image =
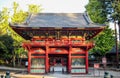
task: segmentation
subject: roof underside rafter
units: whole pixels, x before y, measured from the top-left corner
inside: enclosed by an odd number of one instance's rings
[[[32,38],[34,36],[47,36],[45,37],[50,36],[57,36],[59,31],[59,36],[80,36],[84,37],[88,40],[94,37],[95,36],[104,29],[103,27],[99,28],[80,28],[82,29],[74,28],[64,28],[60,29],[52,28],[44,28],[46,27],[42,28],[37,29],[39,28],[34,29],[36,28],[26,27],[21,28],[23,27],[12,27],[16,32],[24,38],[28,40]]]

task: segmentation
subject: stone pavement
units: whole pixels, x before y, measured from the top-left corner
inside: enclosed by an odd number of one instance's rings
[[[112,78],[120,78],[120,71],[108,70],[109,69],[105,70],[101,69],[97,70],[98,69],[94,70],[93,68],[89,68],[89,73],[87,74],[73,75],[75,74],[62,74],[62,72],[57,72],[57,71],[53,73],[49,73],[44,75],[31,75],[24,72],[28,69],[22,68],[24,69],[20,68],[14,68],[2,66],[0,66],[0,75],[4,75],[5,77],[5,72],[8,71],[10,71],[12,76],[14,76],[11,78],[104,78],[104,72],[108,72],[110,74],[108,75],[113,75],[114,77]]]
[[[120,78],[120,71],[115,71],[107,70],[103,71],[105,70],[99,70],[89,69],[89,73],[87,74],[76,75],[70,74],[63,74],[59,72],[56,72],[52,74],[50,73],[47,75],[57,78],[104,78],[104,72],[108,72],[110,74],[108,75],[113,75],[114,77],[115,78]]]
[[[26,68],[16,68],[12,67],[0,66],[0,70],[6,70],[19,71],[24,71],[28,69]]]

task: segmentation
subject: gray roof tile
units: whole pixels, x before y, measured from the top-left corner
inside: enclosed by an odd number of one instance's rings
[[[31,16],[27,21],[30,21],[28,23],[28,27],[96,27],[101,26],[103,25],[99,25],[91,23],[88,18],[86,14],[80,13],[38,13],[40,14],[32,15]]]

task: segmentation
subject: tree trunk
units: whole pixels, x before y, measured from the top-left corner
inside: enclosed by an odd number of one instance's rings
[[[17,59],[17,66],[19,66],[19,56]]]
[[[16,58],[14,54],[13,56],[13,67],[17,66],[16,65],[15,62],[15,58]]]
[[[20,58],[20,65],[21,67],[22,58]]]
[[[120,39],[120,21],[118,21],[118,25],[119,31],[119,41]]]

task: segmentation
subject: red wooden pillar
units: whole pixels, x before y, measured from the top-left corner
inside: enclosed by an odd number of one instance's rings
[[[31,51],[29,51],[28,54],[28,71],[30,74],[31,62]]]
[[[86,73],[88,73],[88,51],[86,51],[86,58],[85,56],[86,62]]]
[[[68,73],[71,73],[71,59],[72,61],[71,57],[71,54],[72,48],[70,44],[69,48],[68,61]]]
[[[46,46],[46,51],[45,56],[46,54],[45,63],[45,70],[47,74],[48,72],[49,64],[48,61],[49,63],[48,54],[48,50],[49,52],[48,48],[49,50],[47,43]]]

